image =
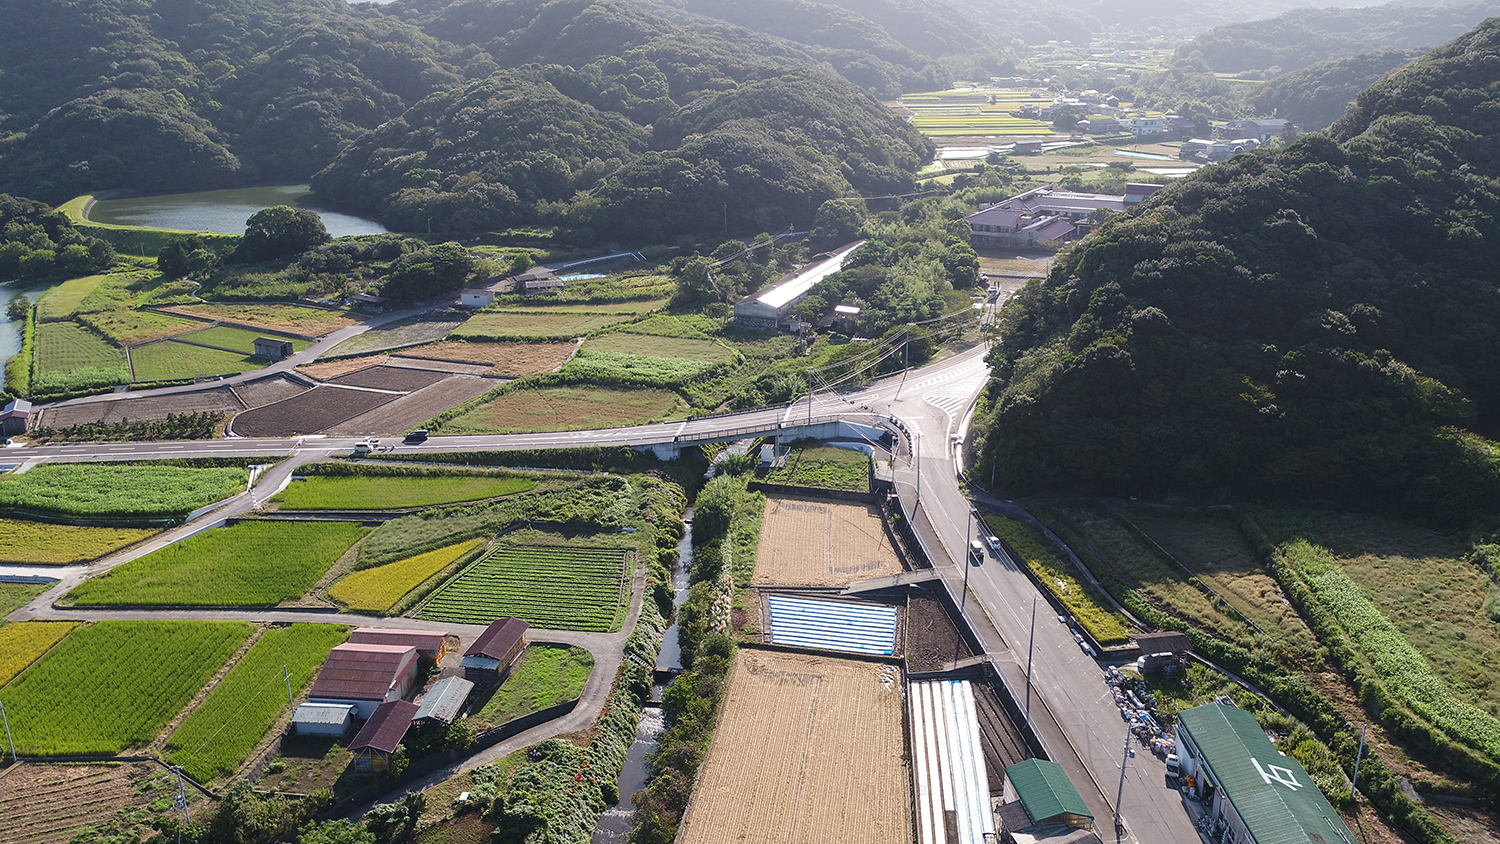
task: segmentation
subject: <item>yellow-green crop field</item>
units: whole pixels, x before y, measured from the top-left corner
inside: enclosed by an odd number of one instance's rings
[[[23,622],[0,626],[0,688],[4,686],[49,650],[76,626],[77,622]]]
[[[1051,124],[1038,120],[1016,117],[1008,114],[980,113],[963,115],[915,115],[911,121],[912,125],[925,134],[937,136],[985,135],[1028,136],[1054,134]]]
[[[474,539],[377,567],[355,572],[340,580],[329,589],[329,596],[353,611],[386,612],[405,595],[424,581],[483,543],[484,539]]]
[[[155,529],[90,527],[45,523],[12,519],[0,519],[0,563],[40,565],[64,565],[94,560],[153,535]]]

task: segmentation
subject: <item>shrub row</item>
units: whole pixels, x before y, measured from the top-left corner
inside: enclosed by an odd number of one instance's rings
[[[4,385],[5,392],[19,398],[27,397],[31,392],[31,377],[35,338],[35,306],[27,310],[23,325],[22,344],[18,354],[10,358],[5,364]]]

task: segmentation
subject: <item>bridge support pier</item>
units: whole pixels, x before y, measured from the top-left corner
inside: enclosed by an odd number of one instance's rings
[[[650,453],[664,462],[673,460],[680,456],[681,448],[676,442],[662,443],[632,446],[635,451],[642,453]]]

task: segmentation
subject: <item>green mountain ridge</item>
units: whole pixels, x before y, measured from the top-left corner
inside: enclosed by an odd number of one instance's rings
[[[980,431],[984,467],[1008,495],[1043,492],[1329,501],[1414,516],[1450,526],[1491,518],[1500,505],[1500,452],[1479,431],[1493,431],[1500,414],[1500,296],[1491,270],[1500,256],[1500,159],[1493,140],[1500,125],[1500,20],[1492,20],[1365,90],[1327,135],[1314,134],[1283,150],[1242,156],[1175,183],[1060,256],[1046,280],[1029,285],[1005,309]]]

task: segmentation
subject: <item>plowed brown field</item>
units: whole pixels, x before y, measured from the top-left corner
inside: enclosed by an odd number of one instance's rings
[[[902,568],[886,536],[876,505],[781,497],[767,497],[752,584],[758,586],[844,586],[854,581],[899,573]]]
[[[150,833],[149,823],[173,813],[168,797],[176,793],[175,778],[161,767],[148,763],[128,763],[116,766],[96,765],[27,764],[0,779],[0,840],[12,844],[61,844],[76,839],[97,840],[117,834],[122,841]],[[196,817],[201,810],[201,795],[189,788],[190,812]],[[151,809],[140,808],[157,800]],[[81,835],[86,829],[93,833],[85,837]]]
[[[859,661],[741,649],[738,654],[721,718],[677,838],[678,844],[762,844],[906,844],[911,841],[909,787],[903,727],[901,681],[897,668]]]

